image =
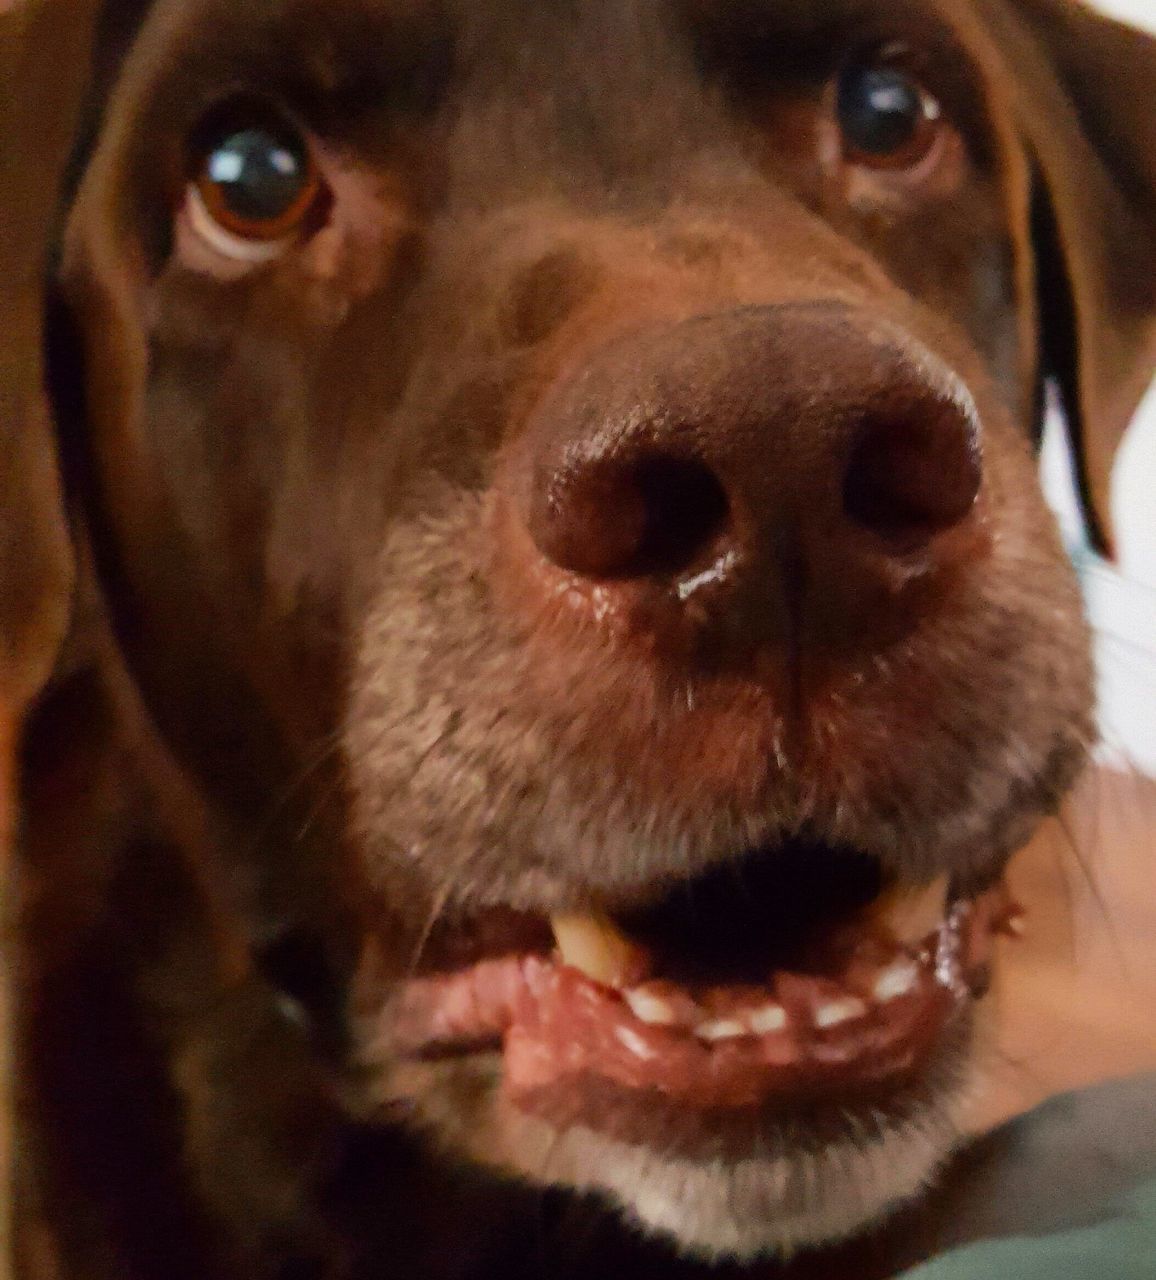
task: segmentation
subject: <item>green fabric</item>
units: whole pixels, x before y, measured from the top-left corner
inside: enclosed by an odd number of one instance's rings
[[[1126,1197],[1105,1206],[1103,1220],[1091,1226],[1038,1237],[1019,1236],[966,1246],[903,1274],[902,1280],[1156,1280],[1156,1180],[1143,1184]],[[1048,1177],[1047,1169],[1040,1169],[1041,1180]]]

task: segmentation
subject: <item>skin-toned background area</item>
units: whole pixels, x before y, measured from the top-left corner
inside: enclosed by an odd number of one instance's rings
[[[1061,431],[1055,423],[1045,450],[1044,474],[1049,493],[1060,515],[1082,578],[1092,620],[1097,630],[1097,655],[1100,671],[1100,718],[1104,744],[1102,755],[1124,768],[1135,768],[1156,776],[1156,504],[1150,499],[1156,475],[1156,386],[1136,417],[1120,454],[1113,477],[1113,510],[1118,548],[1117,564],[1109,566],[1088,552],[1072,498],[1069,469]],[[1156,33],[1156,0],[1099,0],[1099,9]]]
[[[1005,945],[998,1038],[988,1061],[993,1090],[979,1108],[978,1121],[985,1124],[1033,1104],[1055,1091],[1156,1066],[1156,735],[1156,505],[1150,500],[1156,475],[1156,387],[1132,425],[1114,472],[1113,495],[1118,554],[1115,565],[1096,558],[1087,548],[1072,496],[1068,463],[1059,423],[1054,423],[1045,449],[1044,476],[1080,573],[1095,633],[1100,685],[1101,762],[1070,801],[1062,821],[1049,823],[1014,864],[1013,885],[1030,912],[1024,939]],[[1151,0],[1101,0],[1102,10],[1156,32],[1156,4]]]

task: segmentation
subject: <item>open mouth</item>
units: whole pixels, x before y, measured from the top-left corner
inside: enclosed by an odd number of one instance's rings
[[[996,935],[1019,928],[1019,913],[1000,882],[964,895],[945,875],[930,885],[907,888],[885,874],[879,861],[858,852],[794,840],[773,850],[759,850],[693,881],[676,885],[644,907],[610,913],[542,916],[499,911],[440,926],[420,975],[406,980],[375,1019],[374,1035],[402,1058],[430,1060],[501,1051],[503,1088],[515,1105],[537,1111],[562,1089],[589,1095],[591,1082],[703,1111],[782,1107],[832,1096],[844,1097],[903,1082],[929,1058],[955,1018],[987,985]]]

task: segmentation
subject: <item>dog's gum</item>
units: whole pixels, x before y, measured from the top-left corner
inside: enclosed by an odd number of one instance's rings
[[[503,1046],[503,1085],[512,1102],[583,1076],[633,1089],[654,1090],[689,1107],[746,1107],[792,1096],[885,1082],[909,1072],[933,1049],[956,1012],[978,992],[1011,909],[1005,892],[998,888],[969,903],[956,903],[945,923],[918,948],[884,943],[869,929],[838,978],[782,971],[763,986],[686,987],[654,979],[632,989],[618,990],[555,958],[524,954],[482,962],[458,973],[408,980],[380,1018],[381,1052],[405,1056],[450,1055]]]

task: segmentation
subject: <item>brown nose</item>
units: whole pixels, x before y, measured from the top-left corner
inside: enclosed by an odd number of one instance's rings
[[[525,519],[541,554],[564,570],[597,579],[692,576],[728,552],[736,573],[755,573],[789,541],[828,571],[846,553],[849,566],[866,547],[874,558],[930,551],[972,512],[982,480],[978,413],[962,382],[927,349],[893,326],[835,303],[749,308],[705,317],[614,342],[548,394],[533,416],[525,442],[532,456]]]

